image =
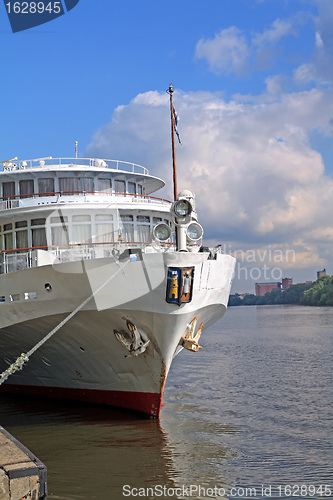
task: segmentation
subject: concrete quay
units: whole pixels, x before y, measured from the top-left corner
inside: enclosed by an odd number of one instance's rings
[[[4,428],[0,426],[0,500],[47,500],[47,473],[46,466],[15,438],[8,432]]]

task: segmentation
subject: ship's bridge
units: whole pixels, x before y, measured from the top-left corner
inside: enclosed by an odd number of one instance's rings
[[[49,157],[32,160],[3,162],[3,169],[0,173],[0,210],[63,202],[104,201],[106,196],[111,202],[111,198],[126,201],[132,201],[156,204],[167,201],[150,195],[165,185],[164,181],[156,177],[149,175],[149,171],[144,167],[137,164],[115,160],[111,160],[84,158],[56,158]]]

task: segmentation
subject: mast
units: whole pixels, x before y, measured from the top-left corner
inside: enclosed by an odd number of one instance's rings
[[[175,129],[174,117],[173,96],[173,92],[174,92],[172,83],[171,85],[170,83],[168,91],[166,92],[169,94],[170,98],[170,102],[171,122],[171,128],[172,150],[173,172],[173,178],[174,196],[174,200],[177,200],[178,191],[177,190],[177,180],[176,165],[175,144],[175,139],[174,135]]]

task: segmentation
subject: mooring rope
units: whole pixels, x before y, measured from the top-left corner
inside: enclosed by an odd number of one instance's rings
[[[105,286],[130,262],[130,258],[124,262],[124,263],[112,276],[88,297],[75,309],[63,320],[53,329],[27,353],[23,353],[17,358],[15,362],[10,365],[9,368],[0,374],[0,385],[7,380],[10,375],[14,374],[17,370],[22,370],[24,363],[28,362],[31,355],[36,351],[48,340],[60,329],[79,311]]]

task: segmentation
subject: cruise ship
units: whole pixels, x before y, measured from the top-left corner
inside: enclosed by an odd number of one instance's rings
[[[202,246],[203,229],[198,221],[193,193],[182,190],[173,202],[155,196],[155,192],[165,185],[161,179],[151,175],[145,167],[132,163],[94,158],[76,158],[69,159],[48,157],[23,161],[15,159],[4,162],[0,177],[0,234],[1,256],[0,283],[0,379],[0,391],[12,392],[110,405],[138,411],[155,418],[159,416],[164,386],[173,358],[185,348],[195,353],[200,352],[200,336],[207,327],[223,316],[227,306],[235,263],[234,257]],[[16,371],[18,357],[23,365]]]

